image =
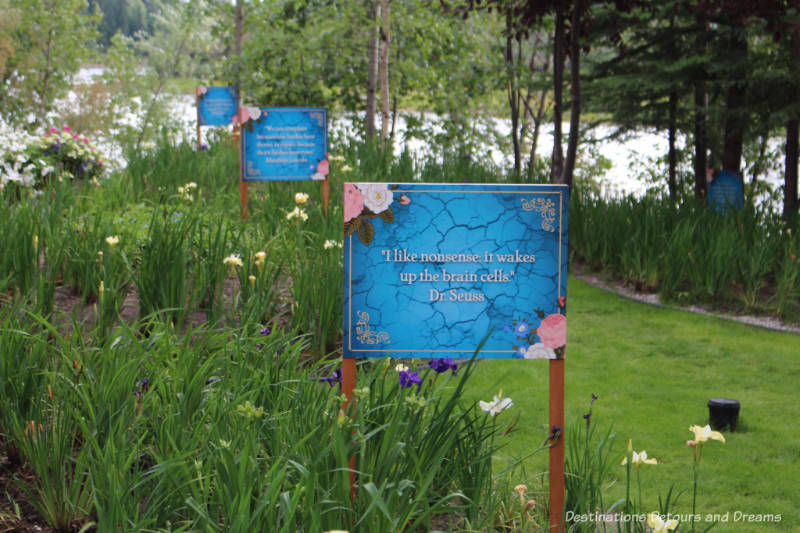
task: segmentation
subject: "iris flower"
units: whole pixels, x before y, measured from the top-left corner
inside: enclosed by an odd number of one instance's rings
[[[634,466],[640,467],[644,464],[657,464],[657,460],[654,458],[648,458],[647,452],[643,450],[642,452],[632,452],[632,459],[631,461]],[[620,465],[624,465],[623,466],[627,464],[627,457],[625,457]]]
[[[666,533],[671,530],[674,530],[678,525],[678,521],[674,519],[664,521],[657,512],[653,512],[647,515],[647,522],[654,533]]]
[[[438,373],[442,373],[448,371],[446,370],[451,370],[454,377],[456,375],[457,365],[452,358],[435,358],[430,360],[428,364],[432,369]]]
[[[482,410],[488,412],[493,417],[504,410],[509,408],[513,405],[513,401],[507,397],[502,399],[502,389],[498,394],[494,396],[492,402],[479,401],[479,405]]]
[[[407,370],[403,370],[399,372],[399,383],[402,388],[410,388],[415,382],[417,385],[417,392],[419,392],[421,388],[422,382],[421,378],[416,371],[410,372]]]
[[[694,433],[694,437],[693,441],[698,444],[702,444],[710,439],[720,441],[725,443],[725,438],[719,431],[712,431],[709,425],[702,427],[697,425],[693,425],[688,428]]]
[[[223,261],[224,264],[231,267],[237,266],[241,267],[243,264],[241,258],[234,254],[227,256]]]

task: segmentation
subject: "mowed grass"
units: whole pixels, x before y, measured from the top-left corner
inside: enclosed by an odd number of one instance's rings
[[[693,437],[688,426],[708,424],[708,399],[722,397],[741,401],[740,425],[736,432],[724,431],[726,444],[711,440],[705,445],[700,465],[697,504],[697,513],[729,513],[728,522],[717,525],[713,531],[800,531],[800,402],[800,336],[762,329],[734,322],[633,302],[570,277],[568,291],[568,333],[565,395],[567,432],[584,423],[592,392],[599,397],[592,410],[592,421],[603,434],[610,425],[615,436],[611,453],[612,473],[604,502],[606,508],[625,496],[625,467],[619,466],[630,438],[635,451],[645,450],[660,463],[642,467],[641,476],[644,513],[658,509],[658,498],[672,486],[685,491],[671,511],[689,515],[692,508],[692,450],[685,442]],[[519,417],[497,461],[500,468],[538,448],[548,433],[548,363],[543,361],[481,361],[468,385],[474,399],[488,399],[500,389],[515,402],[512,409],[498,416],[498,424],[509,424]],[[537,486],[547,468],[547,451],[541,451],[523,461],[524,469],[508,481]],[[780,515],[780,523],[752,523],[743,515]],[[637,495],[635,475],[632,481],[632,495]]]

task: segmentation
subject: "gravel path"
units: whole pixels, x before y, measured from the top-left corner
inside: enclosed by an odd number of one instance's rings
[[[761,316],[741,314],[730,314],[714,310],[705,306],[693,305],[684,307],[680,306],[663,304],[658,294],[642,293],[615,282],[606,280],[594,273],[576,273],[575,277],[593,286],[635,301],[665,308],[683,310],[702,315],[710,316],[742,323],[771,330],[800,334],[800,326],[793,324],[787,323],[774,316]]]

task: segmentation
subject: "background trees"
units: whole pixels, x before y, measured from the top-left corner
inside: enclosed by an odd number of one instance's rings
[[[580,137],[581,113],[589,112],[592,122],[610,122],[621,132],[655,128],[669,139],[663,182],[674,201],[685,193],[704,196],[709,167],[743,172],[749,197],[762,190],[765,168],[784,158],[783,211],[790,218],[798,209],[797,175],[800,83],[795,66],[800,58],[798,0],[763,0],[748,3],[725,0],[617,0],[613,2],[530,0],[454,0],[432,3],[421,0],[281,0],[273,2],[244,2],[242,55],[235,54],[235,5],[228,0],[33,0],[0,0],[0,109],[8,121],[48,114],[81,63],[94,59],[109,66],[124,50],[138,67],[129,69],[152,77],[140,89],[163,94],[172,78],[194,79],[198,83],[232,83],[239,79],[246,100],[261,105],[324,105],[343,112],[362,113],[353,125],[367,137],[393,138],[399,112],[409,116],[410,135],[426,136],[465,158],[487,157],[476,149],[476,139],[490,139],[512,155],[510,173],[527,180],[548,167],[552,181],[570,183]],[[535,156],[544,124],[553,124],[553,150],[549,162]],[[493,138],[491,117],[508,117],[511,134]],[[441,118],[436,128],[414,118],[425,110]],[[569,120],[569,142],[562,143],[562,122]],[[692,167],[690,174],[679,174],[680,165]]]

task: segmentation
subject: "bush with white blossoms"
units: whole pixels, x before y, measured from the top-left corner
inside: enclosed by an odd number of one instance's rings
[[[28,146],[34,143],[37,138],[22,131],[16,130],[0,119],[0,188],[4,187],[9,183],[15,183],[25,187],[33,186],[42,169],[47,168],[47,163],[43,161],[36,162],[31,160],[26,151]]]

